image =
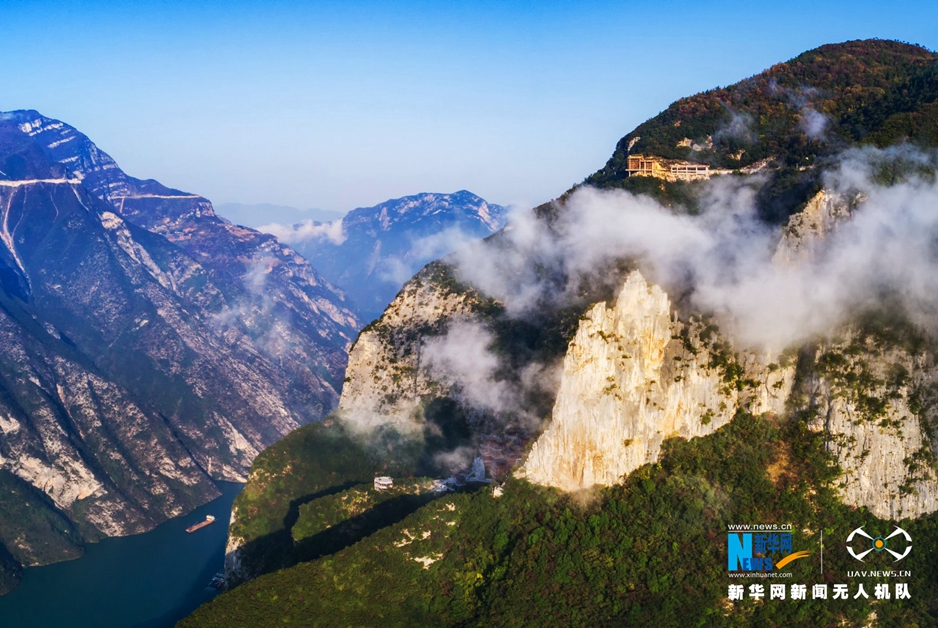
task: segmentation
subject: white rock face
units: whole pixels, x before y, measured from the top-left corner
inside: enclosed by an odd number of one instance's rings
[[[418,329],[440,326],[451,318],[462,315],[468,316],[472,309],[472,297],[443,290],[431,281],[411,281],[404,288],[373,327],[362,332],[350,353],[345,382],[338,407],[339,415],[348,426],[361,430],[369,430],[381,425],[392,424],[405,431],[415,428],[414,416],[419,410],[421,396],[432,394],[445,394],[447,386],[430,378],[424,366],[420,364],[417,348],[422,341]]]
[[[935,384],[938,373],[899,350],[883,354],[846,354],[847,365],[838,370],[843,373],[867,373],[878,381],[872,387],[859,389],[834,373],[813,381],[811,400],[817,407],[816,417],[808,426],[815,431],[826,431],[829,438],[828,447],[844,471],[838,488],[845,503],[866,507],[878,517],[888,519],[914,518],[938,510],[938,476],[934,467],[934,442],[923,427],[921,418],[911,411],[912,398],[925,387]],[[887,371],[898,363],[911,373],[909,383],[896,387],[889,386]],[[857,392],[885,402],[885,408],[881,415],[872,415]],[[924,403],[926,415],[935,415],[934,398]]]
[[[809,202],[803,211],[791,217],[783,232],[783,236],[778,245],[773,260],[776,264],[791,264],[809,259],[815,254],[820,244],[836,227],[842,221],[850,217],[855,208],[853,203],[841,194],[820,190]]]
[[[841,497],[846,503],[866,507],[877,516],[887,518],[917,517],[938,510],[938,483],[932,466],[935,460],[932,439],[922,425],[920,418],[909,410],[909,388],[891,391],[882,386],[865,392],[888,400],[885,416],[870,420],[857,406],[854,395],[830,374],[813,380],[812,403],[817,405],[819,417],[809,425],[813,430],[826,430],[830,438],[830,448],[844,471],[839,488]],[[774,261],[779,264],[803,263],[817,254],[824,240],[856,211],[862,211],[863,196],[848,200],[844,195],[821,190],[807,205],[804,211],[791,217],[777,248]],[[884,379],[890,365],[900,364],[913,374],[915,385],[922,386],[935,377],[926,363],[931,361],[925,356],[912,357],[899,351],[887,353],[865,352],[848,358],[848,369],[857,370],[863,363],[877,379]],[[910,462],[918,468],[915,472],[910,471]],[[828,347],[838,351],[838,345]]]
[[[734,383],[726,381],[724,364],[714,363],[714,355],[699,335],[709,335],[700,324],[686,327],[672,316],[669,299],[659,287],[649,284],[635,271],[627,279],[613,308],[599,302],[584,317],[564,359],[563,374],[550,426],[536,442],[524,466],[524,474],[531,481],[571,491],[616,483],[627,473],[658,458],[663,439],[675,436],[687,438],[709,434],[730,421],[740,403],[750,404],[754,412],[780,411],[791,386],[792,369],[775,369],[772,374],[754,354],[744,361],[761,385],[742,394]]]
[[[754,414],[786,412],[795,376],[795,364],[785,364],[776,356],[732,349],[703,318],[677,319],[667,295],[636,272],[628,277],[614,304],[598,303],[585,314],[564,359],[562,377],[548,428],[536,442],[518,474],[534,482],[571,491],[617,483],[632,470],[658,459],[663,440],[670,437],[690,438],[707,435],[729,422],[740,407]],[[840,488],[845,503],[867,507],[880,517],[912,517],[938,510],[938,483],[929,422],[913,411],[912,388],[938,382],[934,356],[886,355],[874,352],[862,357],[881,378],[898,361],[913,374],[908,390],[874,392],[874,396],[890,395],[885,416],[874,422],[857,420],[857,404],[841,390],[831,373],[812,376],[810,399],[822,417],[809,424],[814,430],[828,430],[831,450],[844,470]],[[408,285],[373,329],[363,333],[352,352],[340,411],[371,427],[390,422],[413,426],[421,395],[452,394],[446,382],[432,381],[417,360],[415,333],[423,325],[444,325],[449,319],[472,316],[473,304],[466,296],[446,292],[431,285]],[[776,264],[802,264],[819,252],[824,239],[856,211],[862,211],[863,198],[851,199],[823,190],[789,224],[774,255]],[[938,391],[926,406],[938,408]]]

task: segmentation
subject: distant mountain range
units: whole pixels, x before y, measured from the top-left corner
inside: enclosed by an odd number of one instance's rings
[[[341,221],[319,222],[311,220],[291,225],[269,224],[259,228],[292,245],[330,281],[342,287],[359,309],[365,321],[377,318],[409,278],[427,263],[449,253],[466,242],[489,236],[503,227],[507,218],[506,208],[488,202],[473,193],[464,190],[449,194],[426,193],[390,200],[373,207],[358,208],[348,213]]]
[[[219,495],[211,479],[242,480],[258,452],[298,426],[320,418],[334,408],[342,384],[348,348],[361,324],[342,293],[312,268],[308,261],[273,237],[220,219],[207,199],[126,175],[115,162],[73,127],[30,110],[0,114],[0,370],[0,594],[15,585],[20,565],[37,565],[80,555],[84,541],[144,531]]]
[[[256,229],[260,227],[274,223],[279,224],[294,224],[306,221],[330,222],[338,220],[345,216],[343,212],[321,209],[304,209],[288,206],[264,203],[256,204],[230,203],[220,203],[214,206],[217,214],[235,224]]]

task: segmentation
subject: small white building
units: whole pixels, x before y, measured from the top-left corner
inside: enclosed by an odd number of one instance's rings
[[[393,487],[393,478],[386,476],[382,476],[374,478],[374,489],[378,491],[382,491],[387,490]]]

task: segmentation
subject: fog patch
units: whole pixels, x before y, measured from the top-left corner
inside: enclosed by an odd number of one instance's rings
[[[325,223],[311,220],[306,220],[300,223],[290,225],[277,223],[272,223],[258,227],[258,231],[273,235],[282,242],[291,245],[313,241],[318,241],[335,245],[341,245],[347,239],[342,220],[338,220]]]
[[[755,197],[764,180],[760,177],[719,177],[710,181],[700,199],[697,215],[677,213],[646,196],[583,187],[571,194],[552,226],[528,212],[516,212],[497,243],[484,242],[466,246],[450,257],[460,279],[503,302],[512,316],[527,317],[541,307],[569,302],[585,278],[595,277],[615,259],[632,258],[648,277],[673,292],[688,295],[694,307],[718,314],[735,339],[747,345],[776,350],[832,330],[862,309],[879,305],[887,293],[904,312],[925,324],[938,310],[938,186],[928,172],[936,163],[935,155],[908,149],[859,149],[846,152],[823,177],[824,189],[844,203],[857,203],[857,210],[839,222],[808,257],[786,264],[774,259],[784,229],[768,226],[758,216]],[[912,171],[883,184],[882,176],[896,163],[912,164]]]

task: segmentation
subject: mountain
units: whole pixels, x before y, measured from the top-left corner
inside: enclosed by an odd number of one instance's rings
[[[330,281],[346,290],[352,301],[358,305],[365,320],[376,318],[391,301],[404,282],[427,263],[470,241],[491,235],[503,226],[507,217],[507,209],[490,203],[465,190],[451,194],[420,194],[387,201],[376,206],[352,210],[340,221],[325,223],[310,221],[291,226],[269,225],[261,228],[295,247]]]
[[[78,557],[85,542],[143,531],[219,496],[212,479],[242,480],[258,452],[298,426],[320,418],[336,405],[350,342],[359,325],[343,294],[322,278],[301,256],[269,235],[236,226],[216,216],[207,199],[127,176],[114,161],[74,128],[29,110],[0,114],[0,332],[4,348],[0,360],[0,478],[5,487],[0,504],[0,568],[5,591],[15,584],[20,567]]]
[[[628,155],[652,154],[663,158],[689,160],[728,169],[763,168],[768,164],[771,181],[760,192],[760,209],[767,220],[780,225],[821,188],[813,164],[823,165],[847,147],[862,143],[883,147],[905,141],[925,146],[938,144],[938,127],[935,123],[938,76],[934,53],[920,47],[887,40],[864,40],[821,46],[738,83],[680,99],[620,139],[613,154],[604,167],[586,179],[587,184],[603,188],[622,188],[682,198],[679,190],[652,191],[645,180],[628,177]]]
[[[429,264],[408,282],[380,318],[362,330],[350,352],[346,383],[336,412],[322,423],[298,429],[260,455],[234,510],[226,567],[234,587],[180,623],[181,628],[279,625],[618,626],[933,625],[938,617],[938,571],[931,557],[938,528],[938,308],[934,243],[938,237],[938,138],[929,133],[938,121],[938,55],[914,45],[872,40],[824,46],[735,85],[681,100],[624,137],[606,166],[555,201],[513,217],[513,223],[483,242]],[[807,553],[784,568],[785,579],[734,570],[728,551],[732,526],[790,524],[792,549]],[[376,475],[436,477],[458,487],[420,493],[427,501],[389,512],[368,480]],[[859,528],[894,538],[896,554],[870,553],[860,562],[846,548]],[[899,564],[898,526],[916,542]],[[814,595],[846,583],[849,599]],[[781,583],[787,599],[771,598],[768,587]],[[884,578],[879,569],[902,569],[902,576]],[[897,600],[897,583],[916,593]],[[784,555],[767,546],[758,558]],[[741,600],[728,594],[742,584]]]
[[[233,223],[255,229],[274,223],[281,224],[295,224],[308,220],[316,222],[330,222],[340,220],[344,214],[340,211],[317,209],[301,209],[295,207],[264,203],[260,204],[229,203],[216,204],[215,210],[218,214]]]

